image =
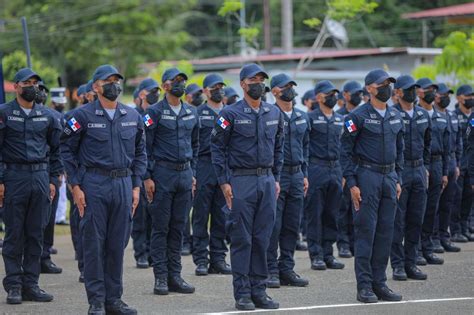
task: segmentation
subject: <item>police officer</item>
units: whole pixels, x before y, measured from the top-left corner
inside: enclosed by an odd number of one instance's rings
[[[317,83],[314,90],[316,100],[319,105],[308,114],[311,127],[309,153],[309,188],[306,207],[308,249],[311,262],[311,269],[315,270],[338,269],[343,269],[345,265],[334,258],[332,246],[337,241],[337,218],[340,207],[340,201],[342,193],[342,170],[339,162],[340,152],[340,139],[343,128],[343,117],[332,110],[337,102],[337,95],[338,91],[330,81],[325,80]]]
[[[122,90],[120,82],[123,77],[112,65],[101,65],[93,73],[93,89],[99,99],[75,110],[67,123],[62,137],[61,150],[69,182],[72,186],[74,199],[81,217],[81,228],[84,257],[84,277],[87,296],[90,305],[88,314],[103,314],[107,313],[120,314],[137,314],[136,310],[130,307],[121,300],[123,290],[122,279],[124,251],[130,236],[131,220],[138,203],[142,176],[146,169],[146,157],[142,117],[133,109],[117,101]]]
[[[459,186],[458,188],[457,180],[460,174],[460,167],[462,151],[462,136],[457,115],[453,112],[447,109],[450,103],[450,96],[453,92],[443,83],[439,83],[435,98],[436,109],[447,116],[449,131],[450,129],[449,140],[449,153],[448,176],[448,182],[446,187],[442,192],[439,203],[439,216],[438,225],[435,226],[435,231],[437,230],[435,241],[435,246],[434,250],[436,253],[436,246],[441,246],[438,252],[457,252],[461,249],[451,243],[449,229],[451,214],[455,206],[455,199],[458,194]]]
[[[390,301],[400,301],[403,297],[389,289],[386,283],[386,276],[385,272],[390,252],[390,244],[392,240],[397,201],[401,192],[403,155],[403,122],[400,114],[396,109],[386,106],[391,94],[391,86],[396,80],[381,69],[374,69],[365,76],[365,86],[370,96],[370,101],[348,114],[345,119],[345,129],[342,138],[342,162],[346,184],[350,188],[353,205],[355,264],[355,269],[357,284],[357,300],[366,303],[374,303],[380,299]]]
[[[223,103],[226,105],[231,105],[235,103],[236,103],[239,97],[238,93],[231,87],[225,87],[224,90],[224,96]]]
[[[28,68],[23,68],[17,72],[14,78],[15,99],[0,106],[0,207],[5,206],[4,211],[5,235],[2,252],[6,275],[3,281],[4,288],[8,293],[7,304],[20,304],[24,301],[48,302],[53,300],[53,296],[40,289],[38,285],[38,281],[41,268],[40,260],[42,251],[44,228],[49,220],[50,204],[55,195],[55,183],[57,186],[63,168],[60,158],[59,142],[61,127],[50,111],[43,106],[34,102],[38,89],[38,81],[42,80],[35,72]]]
[[[98,99],[98,97],[96,93],[93,89],[93,80],[89,80],[87,84],[86,85],[85,96],[89,103],[94,101]]]
[[[285,123],[284,164],[280,179],[280,193],[277,203],[275,222],[267,253],[267,259],[269,278],[266,287],[273,288],[278,288],[282,285],[286,285],[302,287],[308,285],[309,281],[301,277],[294,272],[294,253],[298,236],[301,217],[301,210],[304,204],[304,197],[308,188],[308,165],[309,135],[310,127],[306,113],[293,107],[292,102],[297,95],[294,87],[296,83],[287,75],[282,73],[273,77],[271,81],[272,92],[276,100],[276,104],[284,114]],[[280,253],[278,257],[278,248]]]
[[[339,92],[338,94],[337,92],[337,101],[338,109],[344,108],[346,105],[346,101],[344,97],[343,93]]]
[[[428,277],[416,265],[416,255],[417,247],[421,234],[421,230],[426,203],[428,183],[428,173],[431,157],[431,120],[427,111],[418,106],[413,105],[416,99],[416,88],[419,87],[410,75],[402,75],[395,80],[394,91],[398,101],[394,106],[401,114],[405,128],[404,139],[405,146],[404,153],[404,168],[402,174],[403,181],[402,190],[398,204],[395,220],[394,230],[390,257],[394,280],[407,280],[407,278],[418,280],[424,280]]]
[[[367,90],[366,87],[363,87],[362,94],[362,99],[363,103],[368,103],[370,99],[370,94]]]
[[[43,81],[39,81],[38,84],[38,91],[35,99],[35,103],[40,104],[44,106],[46,103],[48,96],[49,90],[47,86],[45,85]]]
[[[340,209],[338,216],[338,228],[337,245],[339,258],[351,258],[354,249],[352,215],[352,205],[350,191],[348,187],[344,183],[344,178],[343,181],[343,191]],[[344,84],[342,94],[345,100],[345,106],[337,110],[337,113],[344,117],[357,107],[362,102],[362,86],[356,81],[349,81]]]
[[[77,90],[77,94],[78,104],[79,106],[84,104],[88,103],[88,99],[86,97],[86,85],[88,84],[81,84]]]
[[[279,182],[281,169],[283,162],[284,119],[280,110],[276,106],[260,101],[265,89],[264,80],[269,77],[258,64],[247,64],[240,70],[240,84],[244,93],[244,98],[235,104],[224,108],[221,112],[213,133],[211,146],[212,160],[219,184],[223,191],[226,202],[225,210],[229,212],[228,222],[231,242],[231,259],[235,304],[238,310],[251,310],[255,308],[275,309],[280,306],[266,294],[267,264],[266,253],[273,228],[276,206],[276,200],[280,190]]]
[[[217,179],[211,160],[210,142],[211,140],[211,132],[214,127],[220,112],[223,108],[224,84],[223,78],[217,74],[209,74],[204,79],[203,86],[205,94],[207,98],[207,102],[198,107],[198,113],[201,126],[199,137],[199,153],[196,174],[197,186],[193,209],[192,220],[193,239],[192,250],[193,260],[197,267],[195,273],[197,275],[207,275],[208,273],[221,274],[232,274],[230,266],[226,263],[225,258],[227,247],[225,243],[226,236],[225,229],[225,216],[221,208],[225,205],[225,200],[221,189],[218,184]]]
[[[205,99],[203,95],[203,89],[199,87],[199,85],[193,83],[186,86],[185,93],[185,98],[187,103],[192,105],[196,107],[204,103]]]
[[[132,231],[131,235],[133,240],[134,255],[137,268],[144,269],[148,268],[151,260],[150,255],[151,222],[151,220],[148,209],[148,203],[146,197],[146,193],[143,185],[140,192],[140,200],[133,219]],[[160,93],[158,82],[151,78],[147,78],[141,82],[137,88],[137,94],[138,104],[136,108],[140,115],[144,116],[149,106],[158,102]]]
[[[469,120],[474,102],[474,92],[471,85],[462,85],[456,90],[457,105],[458,105],[454,111],[458,118],[459,126],[463,141],[463,151],[461,163],[461,171],[458,180],[458,185],[460,188],[456,197],[456,202],[451,215],[451,222],[450,226],[451,236],[451,241],[456,242],[474,241],[474,237],[469,229],[469,221],[472,205],[472,191],[470,185],[470,181],[468,169],[468,153],[467,151],[468,137],[466,133],[470,121]]]
[[[305,92],[301,100],[303,107],[304,105],[307,109],[307,112],[309,112],[313,110],[313,108],[317,106],[317,102],[316,102],[314,93],[314,89],[312,89]]]
[[[170,68],[162,74],[162,88],[166,93],[164,99],[149,108],[144,118],[146,127],[148,166],[145,183],[148,201],[151,202],[150,211],[152,219],[151,254],[155,279],[154,293],[160,295],[167,295],[169,291],[181,293],[194,293],[195,288],[183,280],[181,276],[182,269],[180,252],[182,244],[183,232],[192,203],[192,195],[195,185],[195,174],[197,158],[199,147],[199,122],[196,108],[180,100],[184,93],[187,75],[175,68]]]
[[[429,178],[426,208],[423,221],[421,239],[421,246],[422,254],[428,264],[443,264],[444,260],[434,254],[434,250],[433,237],[441,192],[446,186],[448,182],[447,173],[448,175],[449,149],[449,134],[448,119],[446,114],[440,112],[433,107],[437,85],[427,78],[421,78],[415,82],[419,87],[417,93],[421,107],[428,111],[431,119],[432,127],[431,156],[429,171]]]

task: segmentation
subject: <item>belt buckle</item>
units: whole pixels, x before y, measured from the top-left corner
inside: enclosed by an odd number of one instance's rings
[[[185,165],[187,164],[183,163],[185,164],[179,164],[176,166],[176,170],[179,171],[183,171],[185,169]]]
[[[263,174],[263,169],[261,168],[257,168],[256,170],[257,176],[261,176],[265,174]]]
[[[118,176],[118,170],[111,170],[109,176],[113,178],[119,177]]]

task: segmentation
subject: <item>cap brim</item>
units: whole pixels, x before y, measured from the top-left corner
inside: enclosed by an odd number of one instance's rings
[[[177,76],[181,76],[186,80],[188,80],[188,78],[186,74],[181,72],[177,74],[168,80],[174,80]]]
[[[247,75],[245,78],[250,78],[255,76],[259,74],[261,74],[267,79],[269,78],[268,74],[266,72],[258,70],[258,71],[253,72]]]
[[[328,88],[330,89],[326,89],[319,92],[320,93],[325,93],[325,94],[335,91],[337,93],[341,92],[337,89],[335,88]]]
[[[408,89],[412,87],[419,88],[420,86],[419,84],[415,83],[408,83],[403,86],[397,88],[400,89]]]
[[[421,88],[426,89],[430,88],[431,87],[435,87],[433,88],[438,89],[438,85],[434,84],[428,84],[426,85],[420,86]]]
[[[227,85],[221,80],[217,80],[215,81],[210,83],[205,87],[208,88],[212,87],[218,84],[223,84],[225,86]]]
[[[362,93],[363,91],[364,90],[360,88],[356,88],[354,89],[346,91],[350,93],[352,94],[357,93]]]
[[[159,88],[158,84],[154,84],[150,86],[145,88],[145,90],[150,91],[156,88],[160,89]]]
[[[41,77],[38,75],[34,73],[32,74],[30,74],[23,77],[16,81],[18,82],[15,83],[27,81],[28,80],[33,77],[36,77],[38,81],[42,81]]]
[[[388,76],[384,76],[380,78],[375,81],[374,83],[379,84],[383,83],[384,81],[388,80],[392,83],[395,83],[396,81],[397,80],[393,77]]]
[[[449,89],[447,90],[438,90],[437,92],[440,94],[445,94],[447,93],[454,94],[453,90]]]
[[[109,73],[105,74],[98,78],[98,80],[105,80],[110,77],[114,75],[118,76],[119,78],[123,80],[124,78],[120,73],[116,72],[112,73]]]
[[[294,81],[290,79],[288,80],[286,80],[282,82],[277,85],[280,89],[281,88],[291,83],[292,84],[295,86],[297,86],[297,83]]]

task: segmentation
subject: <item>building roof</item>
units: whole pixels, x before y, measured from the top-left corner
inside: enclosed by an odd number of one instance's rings
[[[450,17],[465,16],[474,15],[474,1],[469,3],[463,4],[444,7],[427,10],[416,12],[403,14],[402,17],[405,19],[430,19],[437,18]]]

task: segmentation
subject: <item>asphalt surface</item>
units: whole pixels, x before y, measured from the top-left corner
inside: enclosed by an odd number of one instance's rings
[[[305,288],[283,287],[279,289],[268,289],[267,293],[280,303],[281,309],[277,312],[264,312],[274,314],[385,314],[474,314],[474,243],[459,244],[463,250],[459,253],[444,253],[445,264],[438,266],[432,265],[421,268],[428,273],[428,281],[410,281],[398,282],[389,280],[388,285],[394,290],[403,294],[404,301],[400,303],[380,303],[365,305],[357,302],[355,298],[356,290],[355,278],[353,268],[353,259],[342,259],[346,266],[343,270],[314,271],[310,269],[310,263],[306,252],[296,252],[296,271],[310,280],[310,285]],[[183,257],[183,277],[197,288],[195,294],[185,295],[173,293],[167,296],[153,296],[154,277],[151,269],[136,269],[130,242],[125,255],[124,278],[124,302],[137,308],[140,314],[177,314],[200,313],[218,313],[235,312],[232,294],[231,276],[213,275],[198,277],[194,275],[194,266],[190,256]],[[72,244],[68,235],[57,236],[55,247],[60,252],[52,258],[64,271],[59,275],[41,275],[40,286],[48,292],[54,295],[54,301],[49,303],[25,302],[21,305],[12,306],[5,303],[6,293],[0,293],[0,314],[86,314],[88,306],[84,286],[78,282],[77,264],[73,258]],[[0,263],[0,276],[4,277],[4,264]],[[387,274],[391,279],[391,268]]]

